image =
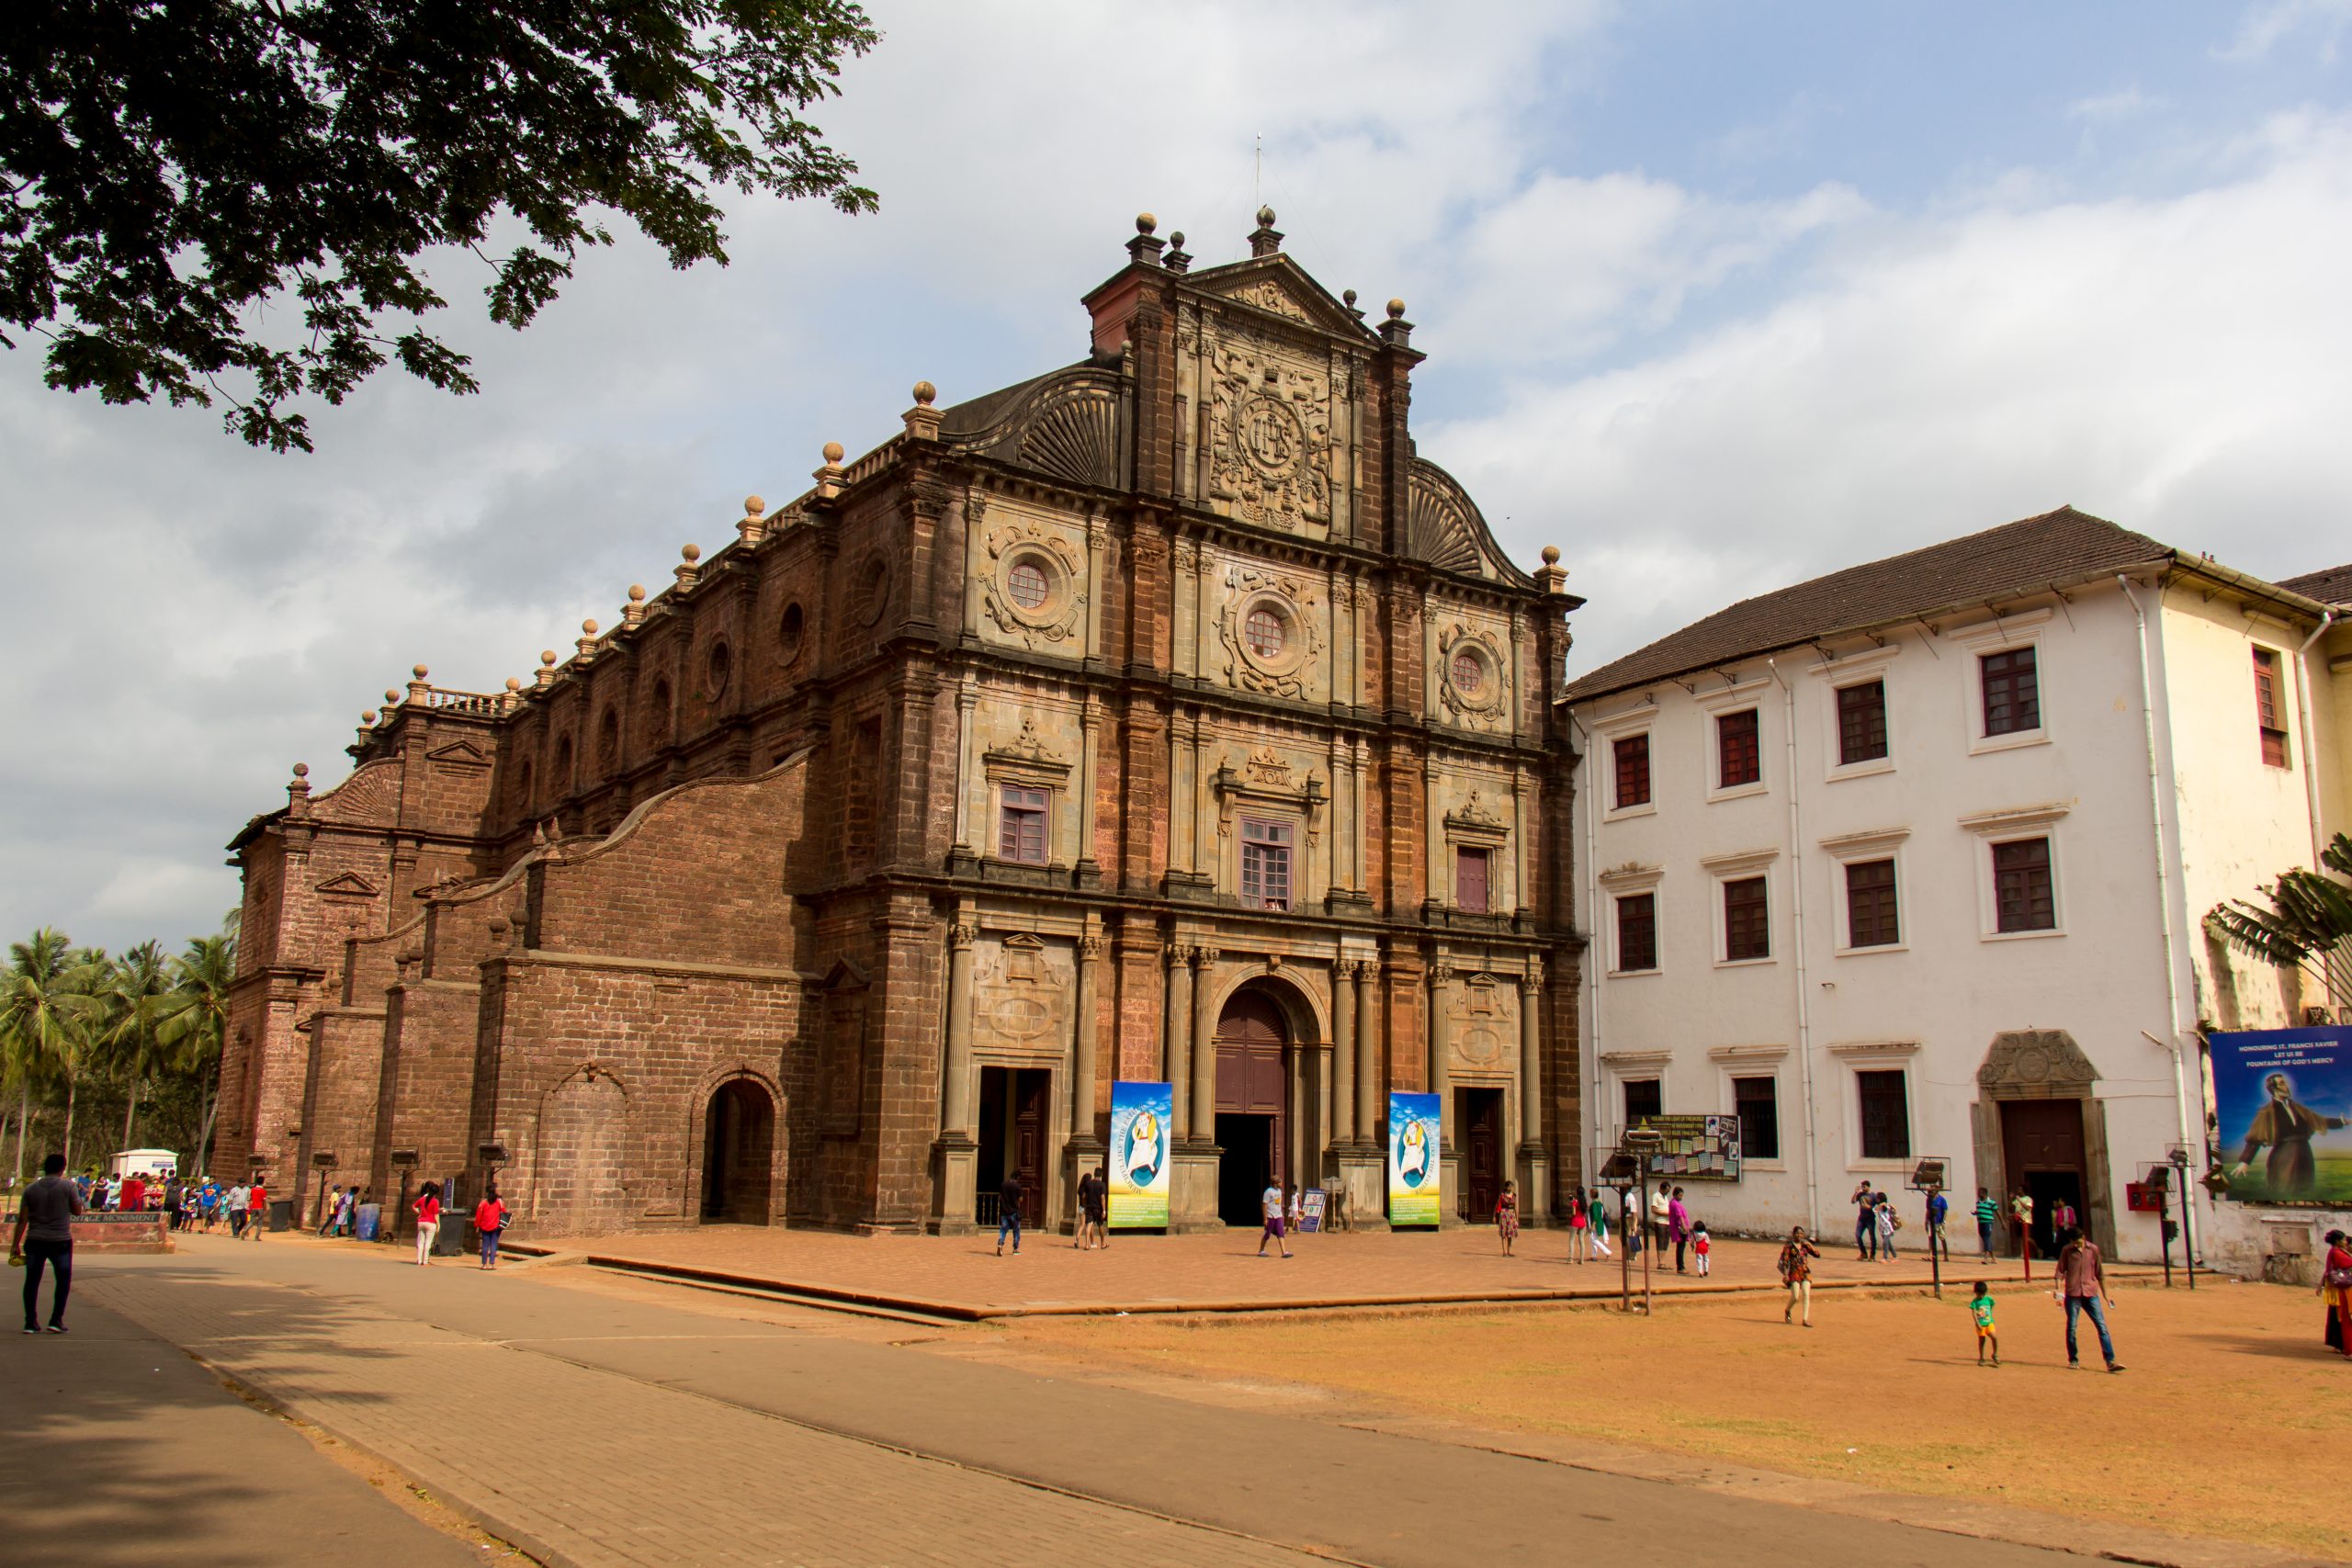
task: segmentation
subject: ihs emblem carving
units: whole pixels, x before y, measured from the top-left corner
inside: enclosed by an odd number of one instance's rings
[[[1306,522],[1329,525],[1330,389],[1328,375],[1280,360],[1254,335],[1229,329],[1212,355],[1211,449],[1211,496],[1244,520],[1293,529]]]

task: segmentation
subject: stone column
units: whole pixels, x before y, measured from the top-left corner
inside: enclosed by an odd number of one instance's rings
[[[1181,942],[1171,942],[1167,951],[1166,1000],[1167,1024],[1162,1067],[1171,1090],[1171,1139],[1181,1142],[1190,1138],[1190,985],[1186,970],[1192,949]]]
[[[1530,960],[1529,972],[1520,979],[1521,1043],[1518,1089],[1522,1132],[1518,1159],[1522,1218],[1528,1224],[1548,1222],[1551,1192],[1551,1164],[1549,1152],[1543,1142],[1541,1030],[1543,971],[1540,960]]]
[[[936,1234],[968,1234],[974,1231],[977,1160],[977,1140],[972,1100],[972,948],[978,934],[975,922],[960,913],[948,932],[949,950],[941,1133],[934,1145],[938,1168],[931,1227]]]
[[[1385,1229],[1385,1151],[1378,1136],[1378,1100],[1383,1081],[1378,1055],[1379,1024],[1375,993],[1377,961],[1343,962],[1334,994],[1343,999],[1337,1009],[1337,1057],[1343,1077],[1334,1099],[1348,1129],[1335,1143],[1337,1166],[1351,1225],[1358,1229]]]
[[[1216,1074],[1216,1059],[1215,1034],[1217,1021],[1213,1006],[1216,965],[1221,954],[1215,948],[1200,947],[1193,949],[1193,1026],[1191,1122],[1185,1133],[1195,1144],[1213,1144],[1215,1138]]]
[[[1103,944],[1101,935],[1091,927],[1079,941],[1073,1054],[1072,1101],[1070,1126],[1071,1143],[1099,1149],[1103,1146],[1095,1134],[1099,1039],[1096,1001],[1097,969]]]
[[[970,833],[969,783],[973,767],[973,717],[977,702],[977,687],[967,677],[956,693],[958,732],[958,754],[956,785],[954,850],[968,859],[973,853]]]
[[[1357,1138],[1360,1143],[1375,1142],[1382,1111],[1381,1091],[1385,1081],[1380,1061],[1378,1003],[1376,986],[1380,965],[1376,959],[1358,963],[1355,975],[1356,1008]]]
[[[1076,873],[1081,884],[1090,884],[1098,879],[1101,872],[1095,856],[1096,812],[1096,771],[1102,714],[1096,698],[1089,693],[1080,715],[1081,742],[1078,787],[1078,854],[1074,857]]]
[[[1442,1178],[1441,1225],[1457,1224],[1461,1194],[1459,1172],[1462,1164],[1456,1143],[1456,1122],[1452,1094],[1451,1066],[1453,1027],[1449,1010],[1453,976],[1450,962],[1442,956],[1434,963],[1430,975],[1428,1032],[1428,1086],[1439,1100]]]
[[[1333,1147],[1351,1144],[1355,1138],[1355,1062],[1356,1043],[1354,976],[1359,966],[1354,961],[1343,960],[1332,965],[1333,1014],[1330,1089],[1330,1137]]]

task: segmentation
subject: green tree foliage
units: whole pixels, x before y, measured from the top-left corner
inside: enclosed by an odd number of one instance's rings
[[[65,1087],[65,1114],[61,1144],[71,1158],[72,1126],[80,1067],[100,1009],[90,992],[90,953],[72,948],[68,937],[51,928],[41,928],[26,941],[11,944],[6,993],[0,996],[0,1053],[5,1053],[10,1077],[21,1087],[17,1167],[21,1175],[29,1094],[51,1095],[58,1085]]]
[[[311,449],[307,421],[286,405],[305,394],[336,405],[390,358],[437,389],[472,392],[468,357],[425,330],[424,318],[446,305],[421,263],[437,246],[469,252],[488,268],[488,315],[518,330],[555,296],[582,246],[609,244],[616,212],[661,245],[674,266],[727,260],[717,197],[727,187],[871,211],[877,198],[800,112],[836,93],[839,66],[878,41],[862,8],[848,0],[478,0],[458,5],[406,0],[12,0],[0,43],[0,342],[11,328],[47,337],[46,382],[118,402],[229,403],[226,426],[255,446]]]
[[[2324,872],[2297,868],[2281,873],[2273,885],[2261,888],[2266,905],[2234,899],[2217,906],[2205,917],[2208,929],[2234,950],[2282,968],[2296,967],[2320,983],[2337,1010],[2352,1007],[2352,838],[2339,832],[2321,854]]]

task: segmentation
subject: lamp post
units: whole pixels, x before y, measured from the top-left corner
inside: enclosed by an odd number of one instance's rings
[[[1646,1227],[1649,1222],[1646,1179],[1648,1156],[1663,1143],[1662,1134],[1645,1126],[1630,1129],[1622,1135],[1621,1147],[1633,1162],[1638,1187],[1640,1208],[1637,1223]],[[1647,1317],[1653,1311],[1652,1277],[1654,1238],[1645,1237],[1653,1243],[1644,1247],[1644,1313]]]

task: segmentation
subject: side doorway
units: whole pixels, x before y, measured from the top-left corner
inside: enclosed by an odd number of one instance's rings
[[[1504,1092],[1501,1089],[1463,1089],[1455,1090],[1456,1124],[1463,1141],[1461,1217],[1472,1224],[1486,1224],[1493,1221],[1504,1177],[1503,1105]]]
[[[2004,1100],[2000,1103],[2006,1184],[2008,1198],[2024,1191],[2032,1197],[2034,1216],[2032,1242],[2036,1256],[2052,1258],[2061,1246],[2052,1218],[2062,1200],[2080,1216],[2077,1223],[2088,1228],[2086,1197],[2088,1189],[2081,1100],[2070,1098]]]

